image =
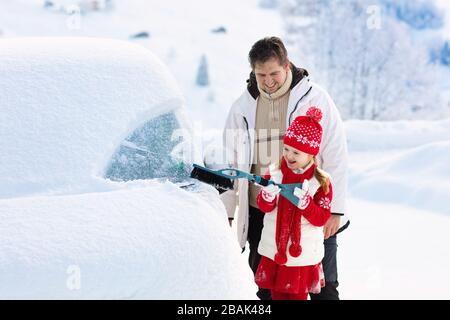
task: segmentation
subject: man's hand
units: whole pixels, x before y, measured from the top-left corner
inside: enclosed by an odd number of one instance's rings
[[[338,231],[340,224],[340,217],[342,216],[330,214],[332,215],[330,217],[329,219],[325,225],[323,230],[324,234],[324,239],[327,239],[332,236]]]

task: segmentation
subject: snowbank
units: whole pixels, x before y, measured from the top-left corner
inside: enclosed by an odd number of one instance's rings
[[[349,210],[353,211],[350,228],[338,236],[339,246],[338,250],[339,290],[341,299],[384,299],[449,299],[450,275],[448,271],[450,264],[450,254],[448,226],[450,225],[450,217],[427,210],[421,210],[402,205],[368,201],[352,198],[349,202]]]
[[[395,155],[384,157],[380,160],[351,172],[350,190],[353,196],[360,198],[376,201],[406,204],[410,206],[450,214],[450,209],[443,200],[450,198],[450,164],[448,160],[450,156],[450,141],[432,143],[409,150]]]
[[[450,119],[439,121],[409,121],[387,122],[357,121],[347,121],[346,126],[350,152],[350,174],[349,189],[352,197],[379,202],[386,202],[402,204],[414,207],[446,213],[450,213],[449,207],[442,200],[450,198],[450,164],[448,160],[450,156]]]
[[[255,299],[256,287],[250,270],[232,231],[228,225],[225,211],[219,199],[203,192],[203,199],[196,194],[182,190],[169,182],[164,184],[155,182],[146,188],[66,196],[17,198],[0,200],[0,215],[3,221],[0,225],[0,298],[13,299],[120,299],[124,298],[141,299]]]
[[[450,141],[450,119],[436,121],[399,121],[383,122],[363,120],[349,120],[345,122],[345,126],[348,139],[348,145],[350,152],[377,151],[409,148],[419,146],[428,143],[439,141]]]
[[[137,127],[157,116],[183,107],[183,100],[175,80],[161,62],[147,50],[139,46],[116,40],[80,38],[23,38],[0,41],[0,68],[2,72],[0,79],[1,92],[0,107],[2,115],[0,119],[0,198],[47,192],[80,192],[96,190],[102,185],[105,168],[119,144]]]

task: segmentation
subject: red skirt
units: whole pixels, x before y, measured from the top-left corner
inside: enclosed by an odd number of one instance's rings
[[[263,288],[270,289],[275,291],[293,294],[306,293],[320,293],[322,287],[324,287],[325,283],[324,275],[321,262],[315,265],[298,267],[292,266],[278,265],[272,260],[262,255],[255,277],[255,281],[259,288]]]

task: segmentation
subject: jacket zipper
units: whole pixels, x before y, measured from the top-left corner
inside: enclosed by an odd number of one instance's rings
[[[250,141],[251,139],[249,131],[249,127],[248,122],[245,116],[243,116],[244,121],[246,126],[247,132],[248,143],[249,151],[249,162],[248,162],[251,169],[251,141]]]
[[[311,91],[312,87],[310,87],[306,93],[298,100],[295,106],[293,111],[290,113],[289,118],[289,125],[291,125],[292,121],[292,116],[293,114],[296,110],[298,106],[298,105],[303,98]]]

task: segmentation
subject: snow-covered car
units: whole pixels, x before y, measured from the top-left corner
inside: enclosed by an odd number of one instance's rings
[[[147,49],[123,41],[88,38],[24,38],[0,40],[0,299],[109,299],[254,299],[256,290],[251,273],[227,220],[226,212],[215,189],[189,178],[191,165],[199,154],[192,145],[189,122],[178,86],[164,65]]]

